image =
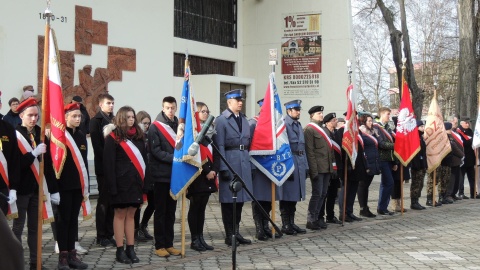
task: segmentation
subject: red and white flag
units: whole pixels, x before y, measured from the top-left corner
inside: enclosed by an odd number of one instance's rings
[[[420,150],[420,141],[416,119],[413,109],[410,93],[408,85],[404,80],[402,92],[402,97],[399,109],[398,121],[397,123],[395,140],[394,149],[394,154],[405,167]]]
[[[353,84],[350,84],[347,90],[347,108],[346,123],[344,127],[344,132],[342,140],[342,147],[350,159],[352,167],[353,168],[355,167],[355,163],[358,153],[358,139],[359,135],[358,124],[357,120],[356,113]]]
[[[48,85],[47,89],[43,89],[43,91],[47,91],[46,96],[47,100],[42,102],[47,102],[45,108],[46,108],[45,112],[46,122],[51,124],[50,150],[51,151],[52,161],[57,180],[60,177],[66,157],[65,116],[61,83],[61,79],[59,69],[60,60],[57,53],[56,41],[54,35],[54,31],[50,28],[49,37],[49,46],[48,81]]]

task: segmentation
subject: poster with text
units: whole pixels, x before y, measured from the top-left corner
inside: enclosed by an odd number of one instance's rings
[[[317,97],[320,95],[321,61],[322,51],[320,13],[312,14],[304,13],[306,14],[283,14],[283,36],[281,40],[281,55],[282,77],[284,84],[284,96],[307,97]]]

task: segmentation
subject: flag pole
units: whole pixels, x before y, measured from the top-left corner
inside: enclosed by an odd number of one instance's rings
[[[272,195],[271,206],[272,207],[271,214],[271,218],[273,222],[275,222],[276,216],[276,200],[275,202],[276,194],[276,190],[274,182],[272,180],[271,187],[271,191]],[[275,229],[272,225],[272,230],[271,228],[272,234],[272,240],[275,240]]]
[[[432,197],[432,206],[435,207],[437,206],[436,200],[435,196],[436,196],[435,192],[436,188],[436,168],[433,172],[433,187],[432,192],[433,190]]]
[[[182,218],[181,225],[181,257],[184,258],[185,258],[185,226],[185,221],[186,203],[186,192],[183,192],[182,197],[182,211],[181,220]]]
[[[403,193],[404,185],[403,165],[404,164],[400,163],[400,202],[401,214],[403,217],[404,211],[404,191]],[[404,96],[403,95],[406,93],[403,93],[403,88],[405,81],[405,73],[406,67],[405,62],[406,64],[406,57],[402,58],[403,65],[402,66],[402,85],[400,91],[400,98]]]
[[[271,203],[271,218],[274,224],[276,221],[276,186],[274,182],[272,180],[271,187],[271,192],[272,196]],[[271,67],[271,72],[275,74],[275,67],[278,63],[277,58],[277,49],[269,49],[269,64]],[[273,225],[272,228],[272,240],[275,240],[275,229]]]
[[[342,225],[343,227],[345,222],[346,206],[346,199],[347,187],[348,167],[347,163],[348,161],[347,155],[345,156],[344,175],[344,185],[342,214]],[[350,59],[347,59],[347,71],[349,83],[349,86],[352,82],[352,77],[351,79],[352,74],[351,63]],[[353,114],[351,114],[350,117],[351,118]],[[349,119],[350,122],[352,119]],[[352,103],[354,102],[353,100]]]
[[[43,66],[42,89],[41,123],[40,140],[43,144],[45,140],[45,129],[46,117],[50,117],[44,113],[47,105],[48,82],[49,48],[50,17],[51,16],[50,5],[50,1],[47,1],[47,7],[44,12],[44,16],[46,20],[45,30],[44,47],[44,61]],[[38,195],[38,207],[37,230],[37,270],[41,270],[42,266],[42,235],[43,215],[44,193],[43,189],[44,167],[44,159],[42,153],[39,164],[39,168]]]
[[[478,148],[476,148],[475,151],[475,176],[474,193],[474,199],[477,199],[477,187],[479,175],[479,170],[478,172],[479,167],[478,162]]]

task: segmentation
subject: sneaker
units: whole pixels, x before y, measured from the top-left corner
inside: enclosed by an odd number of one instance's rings
[[[181,251],[177,249],[173,248],[175,247],[169,247],[171,248],[167,248],[166,250],[170,255],[177,256],[181,255]]]
[[[156,255],[162,257],[169,257],[170,255],[170,253],[164,248],[160,248],[162,249],[156,249],[155,252]]]
[[[464,195],[465,194],[463,194],[459,195],[460,198],[465,199],[471,199],[469,197]]]
[[[455,200],[456,201],[461,200],[464,198],[460,196],[453,195],[452,197],[454,201]]]
[[[394,212],[392,212],[388,210],[382,211],[384,210],[377,210],[378,215],[385,216],[394,215]]]
[[[54,249],[56,254],[59,254],[60,253],[58,243],[56,240],[55,244],[55,248]]]
[[[80,242],[75,242],[75,249],[76,249],[78,254],[83,255],[88,253],[88,250],[84,249],[79,243]]]

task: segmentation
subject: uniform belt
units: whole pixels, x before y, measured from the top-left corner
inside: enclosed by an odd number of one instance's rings
[[[239,145],[237,146],[229,146],[225,147],[225,151],[234,150],[238,150],[242,151],[244,150],[248,150],[248,148],[244,145]]]
[[[296,151],[292,151],[292,153],[296,155],[301,156],[305,154],[305,151],[303,150],[300,150]]]

